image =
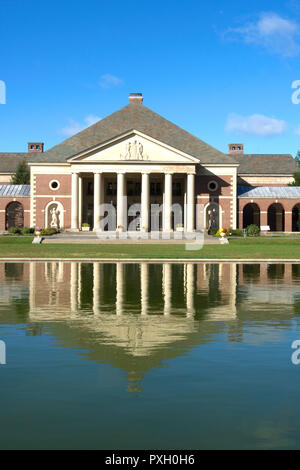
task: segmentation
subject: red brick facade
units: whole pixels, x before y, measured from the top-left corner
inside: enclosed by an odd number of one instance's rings
[[[45,226],[45,212],[47,205],[53,201],[58,202],[63,206],[64,214],[64,228],[71,228],[71,175],[58,174],[44,175],[37,174],[34,178],[32,195],[33,201],[33,225],[43,227]],[[50,183],[53,182],[58,182],[58,187],[52,190]]]

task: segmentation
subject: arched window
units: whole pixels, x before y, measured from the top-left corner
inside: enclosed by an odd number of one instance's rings
[[[284,231],[285,229],[285,212],[283,206],[279,203],[274,203],[269,207],[268,212],[268,225],[270,226],[270,230],[273,231]]]
[[[249,203],[244,207],[243,212],[243,228],[247,228],[249,225],[254,224],[260,227],[260,210],[259,206],[255,203]]]
[[[5,224],[6,230],[7,230],[12,227],[24,228],[24,210],[22,204],[18,202],[14,201],[14,202],[9,203],[6,208],[6,219]]]
[[[300,230],[300,203],[299,203],[295,205],[292,211],[292,231],[295,232],[299,232]]]

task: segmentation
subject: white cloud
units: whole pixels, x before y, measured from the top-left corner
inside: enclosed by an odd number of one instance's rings
[[[69,124],[63,128],[61,129],[60,133],[66,136],[71,136],[76,134],[99,121],[101,118],[95,115],[89,115],[84,118],[84,124],[81,124],[77,122],[72,119],[69,119]]]
[[[243,26],[236,28],[229,28],[225,34],[225,37],[237,40],[239,39],[249,44],[254,44],[264,48],[270,52],[284,56],[296,56],[299,52],[299,47],[297,39],[299,32],[299,27],[297,23],[291,20],[284,18],[273,12],[261,13],[258,19]]]
[[[300,135],[300,124],[295,130],[294,132],[296,135]]]
[[[86,118],[84,120],[88,127],[89,126],[90,126],[94,124],[100,120],[101,118],[95,115],[89,114],[91,115],[86,116]]]
[[[121,85],[123,82],[124,81],[120,78],[116,76],[109,74],[105,74],[101,76],[101,78],[99,84],[102,88],[109,88]]]
[[[262,136],[270,136],[281,135],[286,131],[287,125],[285,121],[272,118],[262,115],[258,114],[254,114],[250,116],[242,116],[233,113],[228,116],[226,126],[225,128],[227,132],[232,133],[236,133],[249,135]]]

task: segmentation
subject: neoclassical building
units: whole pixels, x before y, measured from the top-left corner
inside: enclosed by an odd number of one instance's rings
[[[12,226],[50,227],[54,211],[57,215],[57,222],[61,229],[79,231],[87,222],[93,230],[107,230],[105,207],[113,207],[115,216],[114,229],[151,231],[156,230],[169,232],[182,226],[187,232],[210,227],[242,228],[252,223],[265,227],[269,226],[271,231],[282,231],[291,232],[300,230],[300,188],[288,186],[298,168],[292,155],[246,155],[242,144],[230,144],[228,154],[223,153],[182,129],[144,106],[142,94],[130,94],[128,105],[47,151],[42,143],[28,143],[28,153],[0,153],[0,231],[5,230]],[[13,186],[9,184],[18,163],[24,159],[29,162],[32,182],[27,186]],[[179,210],[179,219],[171,209],[176,206]]]

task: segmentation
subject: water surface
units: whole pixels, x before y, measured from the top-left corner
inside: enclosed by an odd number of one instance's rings
[[[291,364],[292,342],[300,339],[300,265],[282,264],[148,264],[57,263],[0,263],[0,339],[6,342],[7,365],[0,365],[0,448],[169,449],[247,449],[300,448],[300,419],[299,402],[300,366]]]

